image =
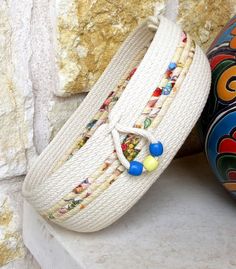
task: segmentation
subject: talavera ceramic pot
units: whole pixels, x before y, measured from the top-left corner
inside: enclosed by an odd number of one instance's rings
[[[212,168],[217,177],[226,189],[236,198],[236,16],[233,17],[219,34],[211,46],[208,51],[208,58],[211,64],[212,76],[212,82],[211,91],[206,108],[203,113],[202,120],[203,129],[205,140],[205,149],[207,157]]]

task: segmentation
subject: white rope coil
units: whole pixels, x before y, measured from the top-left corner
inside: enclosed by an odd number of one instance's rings
[[[142,112],[150,97],[156,84],[160,82],[163,75],[172,59],[181,38],[181,29],[175,24],[163,17],[155,16],[150,21],[150,27],[156,30],[155,37],[147,27],[146,23],[142,25],[127,39],[106,70],[80,106],[67,122],[44,152],[40,156],[26,177],[23,187],[24,197],[44,216],[79,183],[90,175],[113,153],[115,143],[117,154],[126,168],[127,163],[123,154],[120,143],[120,133],[134,133],[153,141],[152,133],[144,132],[140,129],[127,127],[133,126],[137,118]],[[118,180],[109,185],[108,190],[98,189],[99,199],[93,199],[83,210],[79,211],[78,207],[70,211],[66,217],[54,221],[60,225],[71,230],[82,232],[90,232],[99,230],[111,224],[128,211],[144,194],[157,179],[171,161],[193,127],[203,108],[209,92],[211,75],[208,61],[198,46],[192,64],[176,96],[157,127],[152,130],[154,136],[158,136],[165,147],[161,162],[156,172],[141,174],[137,180],[133,180],[127,173],[120,174]],[[117,86],[124,72],[129,66],[130,62],[143,47],[148,45],[151,40],[153,40],[139,67],[110,113],[109,126],[105,124],[101,125],[80,150],[58,168],[58,164],[70,151],[81,132],[101,106],[111,89]],[[140,152],[138,158],[143,159],[148,153],[145,146]],[[98,183],[110,176],[108,168],[107,173],[102,174]]]

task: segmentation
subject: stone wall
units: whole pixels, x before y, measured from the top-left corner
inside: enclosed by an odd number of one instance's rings
[[[179,0],[179,8],[178,21],[186,31],[190,33],[193,38],[200,44],[202,48],[206,51],[219,32],[229,19],[235,14],[236,4],[236,0],[202,0],[196,1],[192,0],[188,1],[184,0]]]
[[[0,0],[0,122],[1,126],[0,131],[0,267],[8,263],[4,268],[24,269],[29,268],[38,268],[38,266],[24,248],[21,237],[22,202],[21,191],[22,178],[15,178],[19,176],[24,176],[30,164],[47,145],[84,98],[86,94],[77,93],[88,91],[98,78],[121,43],[131,30],[143,19],[152,13],[156,2],[160,4],[167,3],[167,13],[172,19],[177,16],[177,20],[199,43],[206,50],[218,31],[235,12],[236,0],[202,0],[198,1],[190,0],[179,0],[179,9],[176,8],[178,1],[152,0],[99,1],[83,0],[79,1],[57,0],[54,12],[47,12],[47,5],[52,4],[53,0]],[[188,154],[194,150],[199,150],[200,144],[195,132],[181,154]],[[55,61],[55,69],[53,74],[57,77],[58,84],[51,82],[51,73],[47,69],[47,64],[53,57]],[[52,14],[57,14],[53,21],[52,27],[55,31],[55,41],[50,35],[50,23]],[[53,53],[48,49],[47,42],[55,45]],[[46,46],[36,47],[40,42]],[[44,10],[43,15],[38,10]],[[8,264],[13,259],[14,263]],[[45,68],[40,63],[44,64]]]
[[[125,1],[127,0],[113,1],[85,0],[81,1],[73,0],[69,0],[65,1],[57,0],[56,5],[58,17],[57,28],[57,49],[59,53],[57,55],[57,62],[59,70],[60,85],[57,92],[61,95],[72,93],[70,94],[87,91],[91,88],[102,73],[116,51],[132,29],[145,18],[153,13],[155,2],[164,3],[166,0],[135,0]]]
[[[30,26],[29,22],[31,14],[32,1],[28,1],[24,6],[19,6],[17,1],[8,1],[2,0],[0,6],[0,68],[0,121],[1,125],[0,132],[0,180],[7,177],[22,175],[26,172],[28,161],[33,159],[35,154],[33,142],[33,123],[34,103],[33,96],[29,74],[29,69],[28,62],[30,57],[29,46],[29,32]]]
[[[21,189],[22,185],[23,177],[22,177],[5,180],[2,180],[0,184],[0,267],[6,269],[11,268],[18,269],[38,269],[39,267],[31,255],[26,249],[23,244],[22,239],[22,207],[23,201],[21,193]]]

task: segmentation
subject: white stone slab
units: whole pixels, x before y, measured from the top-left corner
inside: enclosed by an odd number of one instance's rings
[[[174,161],[171,165],[139,203],[121,219],[110,227],[99,232],[90,234],[83,234],[67,231],[57,226],[47,223],[26,202],[24,214],[24,241],[43,269],[50,269],[54,268],[61,269],[70,268],[93,269],[119,269],[123,268],[136,269],[155,269],[159,268],[170,269],[184,269],[188,268],[201,269],[220,269],[224,268],[231,269],[235,268],[236,264],[235,248],[236,242],[236,224],[235,203],[217,182],[211,172],[203,155],[199,155]]]
[[[0,96],[0,180],[7,178],[21,175],[26,172],[29,161],[33,161],[36,155],[33,143],[33,123],[34,105],[29,68],[29,63],[31,55],[30,43],[29,43],[31,11],[33,5],[32,0],[25,1],[11,0],[0,0],[0,86],[1,84]]]

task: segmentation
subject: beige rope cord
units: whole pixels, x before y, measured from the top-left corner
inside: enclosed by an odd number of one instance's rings
[[[81,232],[92,232],[108,226],[120,217],[134,205],[157,179],[171,161],[198,119],[206,101],[210,87],[210,69],[207,59],[199,47],[175,24],[163,17],[156,16],[150,19],[142,24],[128,37],[103,74],[81,105],[71,117],[47,148],[40,156],[26,177],[23,188],[23,193],[27,200],[45,217],[60,225],[69,229]],[[158,159],[159,167],[150,172],[145,171],[136,177],[129,174],[127,168],[133,160],[142,163],[149,154],[147,139],[161,141],[164,148],[163,154]],[[115,137],[111,134],[116,127]],[[121,151],[119,147],[119,139],[121,144]]]

